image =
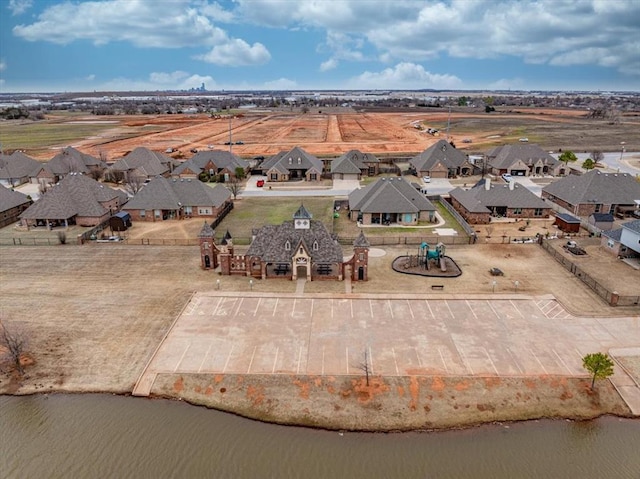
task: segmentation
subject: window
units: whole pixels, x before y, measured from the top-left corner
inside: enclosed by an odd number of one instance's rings
[[[594,213],[595,211],[595,213],[599,213],[601,211],[602,205],[600,204],[596,204],[595,207]]]
[[[270,176],[270,180],[272,181],[276,181],[278,180],[278,176],[277,173],[272,173]]]
[[[513,214],[516,215],[521,215],[522,213],[522,208],[514,208],[513,210]]]
[[[311,181],[316,181],[317,179],[317,174],[313,173],[309,175]]]
[[[285,249],[286,251],[290,251],[291,249],[291,245],[290,241],[287,240],[285,244]]]
[[[359,253],[359,261],[364,261],[364,253]]]
[[[145,218],[146,216],[146,211],[144,210],[140,210],[139,215],[141,218]]]
[[[198,214],[201,215],[211,215],[211,209],[209,208],[203,207],[199,207],[198,210]]]
[[[161,216],[161,210],[154,210],[154,214],[155,218],[160,218]]]
[[[192,214],[192,207],[190,206],[185,206],[184,209],[184,213],[187,214]]]
[[[535,208],[534,212],[534,216],[543,216],[543,208]]]
[[[318,240],[315,240],[312,246],[313,251],[318,251],[319,247],[319,245],[317,241]]]

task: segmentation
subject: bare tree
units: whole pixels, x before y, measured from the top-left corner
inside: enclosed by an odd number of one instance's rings
[[[25,335],[17,328],[13,330],[8,329],[7,325],[0,320],[0,345],[6,350],[5,354],[10,360],[20,375],[24,374],[24,369],[21,362],[21,355],[25,352],[27,345],[27,340]]]
[[[124,173],[123,171],[115,170],[108,170],[105,176],[105,180],[109,182],[117,184],[124,181],[125,177]]]
[[[142,176],[133,172],[127,172],[124,179],[125,187],[128,192],[134,195],[140,191],[144,185],[145,178]]]
[[[595,164],[601,163],[604,159],[604,155],[602,151],[600,150],[593,150],[590,155]]]
[[[237,198],[237,194],[239,193],[241,184],[239,179],[236,177],[230,177],[229,181],[226,183],[226,187],[229,189],[233,196],[234,200]]]
[[[356,366],[356,368],[362,371],[365,375],[366,381],[366,385],[369,386],[369,379],[371,374],[373,373],[369,358],[367,349],[365,349],[364,354],[364,361],[360,363]]]
[[[48,191],[50,185],[47,184],[45,180],[40,180],[38,186],[38,191],[40,195],[42,195]]]

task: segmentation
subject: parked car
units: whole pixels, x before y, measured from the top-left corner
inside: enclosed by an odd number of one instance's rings
[[[512,175],[508,173],[504,173],[503,175],[502,173],[502,178],[505,182],[509,183],[512,179]]]
[[[422,177],[423,182],[428,183],[430,183],[431,179],[429,175],[427,175]]]
[[[259,179],[258,181],[257,179],[256,186],[259,187],[263,187],[265,183],[265,180],[261,179]]]
[[[244,142],[242,141],[236,141],[236,143],[234,144],[239,145],[244,145]]]
[[[520,138],[519,141],[522,142],[527,142],[529,141],[528,138],[524,137],[522,138]]]

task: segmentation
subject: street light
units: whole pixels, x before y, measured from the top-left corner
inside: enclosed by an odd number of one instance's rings
[[[253,284],[253,280],[251,279],[249,281],[250,289],[252,292]]]
[[[220,282],[219,278],[216,282],[216,289],[219,290],[220,290]]]
[[[515,292],[517,292],[519,285],[519,281],[515,280],[517,281],[514,282]]]
[[[495,293],[495,289],[497,284],[497,282],[498,281],[494,280],[492,282],[492,292]]]

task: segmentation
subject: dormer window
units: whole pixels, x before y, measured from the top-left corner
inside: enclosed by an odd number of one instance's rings
[[[300,156],[297,160],[298,165],[300,165],[301,164],[301,160]]]
[[[286,251],[290,251],[291,249],[291,245],[290,241],[287,240],[285,243],[285,249]]]
[[[313,251],[318,251],[319,247],[319,245],[316,239],[313,243],[312,247]]]
[[[289,163],[291,166],[292,162],[292,158],[289,158]]]

